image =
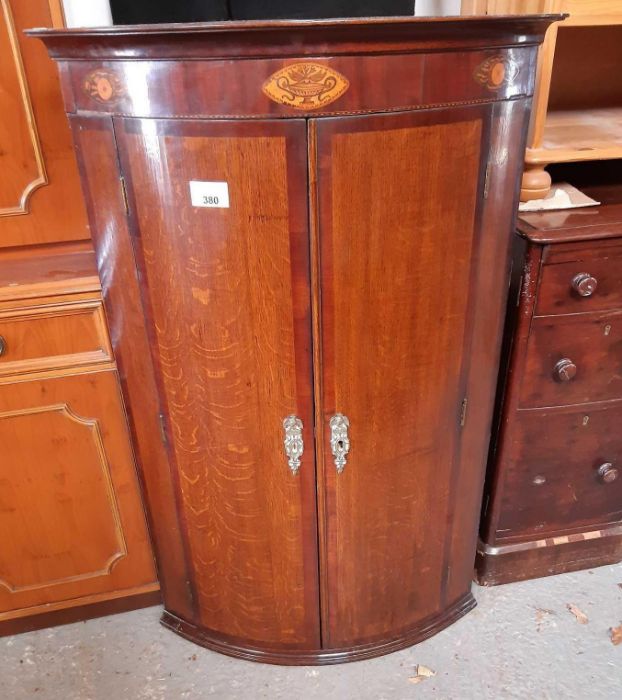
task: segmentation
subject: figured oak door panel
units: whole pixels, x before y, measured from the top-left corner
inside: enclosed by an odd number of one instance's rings
[[[460,414],[465,388],[465,358],[468,353],[471,262],[477,255],[477,198],[482,186],[482,161],[489,120],[487,108],[478,107],[413,114],[332,119],[316,123],[318,200],[319,214],[319,266],[322,289],[319,326],[321,330],[318,434],[323,436],[323,480],[326,496],[322,526],[325,644],[335,647],[367,643],[408,630],[441,613],[452,601],[445,601],[443,593],[450,563],[446,561],[451,533],[452,484],[459,453]],[[337,473],[330,446],[330,418],[339,411],[349,419],[350,450],[342,474]]]
[[[127,180],[136,252],[143,281],[143,294],[171,458],[179,485],[179,507],[185,527],[187,552],[192,565],[198,622],[231,642],[250,639],[277,648],[311,648],[319,646],[315,472],[313,431],[306,147],[305,121],[263,122],[156,121],[127,119],[116,123],[122,163]],[[292,413],[302,420],[304,449],[298,474],[293,474],[284,451],[283,420]],[[227,183],[229,206],[204,207],[192,205],[189,181]]]
[[[0,386],[0,439],[3,449],[0,472],[0,619],[10,618],[13,611],[126,589],[154,588],[156,575],[115,371],[103,371],[79,376],[17,382]]]

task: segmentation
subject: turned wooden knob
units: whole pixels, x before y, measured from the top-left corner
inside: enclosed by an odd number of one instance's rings
[[[554,368],[554,375],[559,381],[566,382],[571,380],[575,377],[577,370],[576,365],[568,358],[564,358],[557,362]]]
[[[618,469],[610,463],[604,463],[598,468],[597,472],[600,479],[605,483],[610,483],[614,481],[618,478]]]
[[[598,284],[597,279],[593,277],[588,273],[583,272],[576,274],[572,281],[572,287],[581,297],[590,297],[595,291]]]
[[[527,165],[522,180],[520,195],[520,200],[524,202],[536,199],[542,199],[550,192],[552,180],[550,174],[545,170],[543,165]]]

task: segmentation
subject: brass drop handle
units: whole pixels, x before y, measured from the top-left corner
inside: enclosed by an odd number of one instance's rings
[[[575,377],[577,370],[576,365],[568,358],[563,358],[557,362],[554,368],[554,375],[560,382],[567,382],[571,380]]]
[[[605,483],[611,483],[618,478],[618,469],[611,464],[607,462],[599,466],[597,473],[600,479]]]
[[[347,456],[350,449],[350,442],[348,433],[349,425],[349,421],[347,417],[340,413],[336,413],[330,420],[329,424],[331,432],[330,443],[336,469],[338,474],[342,473],[345,467],[347,460]]]
[[[302,433],[303,427],[302,421],[296,416],[292,414],[288,416],[283,420],[284,437],[284,448],[288,461],[288,465],[293,475],[296,476],[301,464],[301,459],[304,449],[304,445]]]
[[[586,272],[581,272],[574,276],[572,280],[572,287],[575,291],[578,294],[582,297],[589,297],[595,292],[598,285],[598,280]]]
[[[0,356],[4,355],[5,352],[7,348],[6,339],[2,336],[0,336]]]

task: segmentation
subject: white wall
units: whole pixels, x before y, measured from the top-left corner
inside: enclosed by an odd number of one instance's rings
[[[451,15],[460,15],[461,0],[415,0],[415,14],[418,15],[436,16]]]
[[[66,23],[68,27],[103,26],[112,24],[109,0],[63,0]]]

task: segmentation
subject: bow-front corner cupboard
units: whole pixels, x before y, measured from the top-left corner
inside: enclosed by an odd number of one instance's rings
[[[114,346],[152,522],[165,604],[164,624],[198,643],[235,656],[276,663],[331,663],[379,655],[414,643],[449,625],[475,605],[470,590],[509,270],[509,250],[539,43],[553,16],[432,20],[398,19],[223,23],[37,32],[58,62],[80,166]]]

